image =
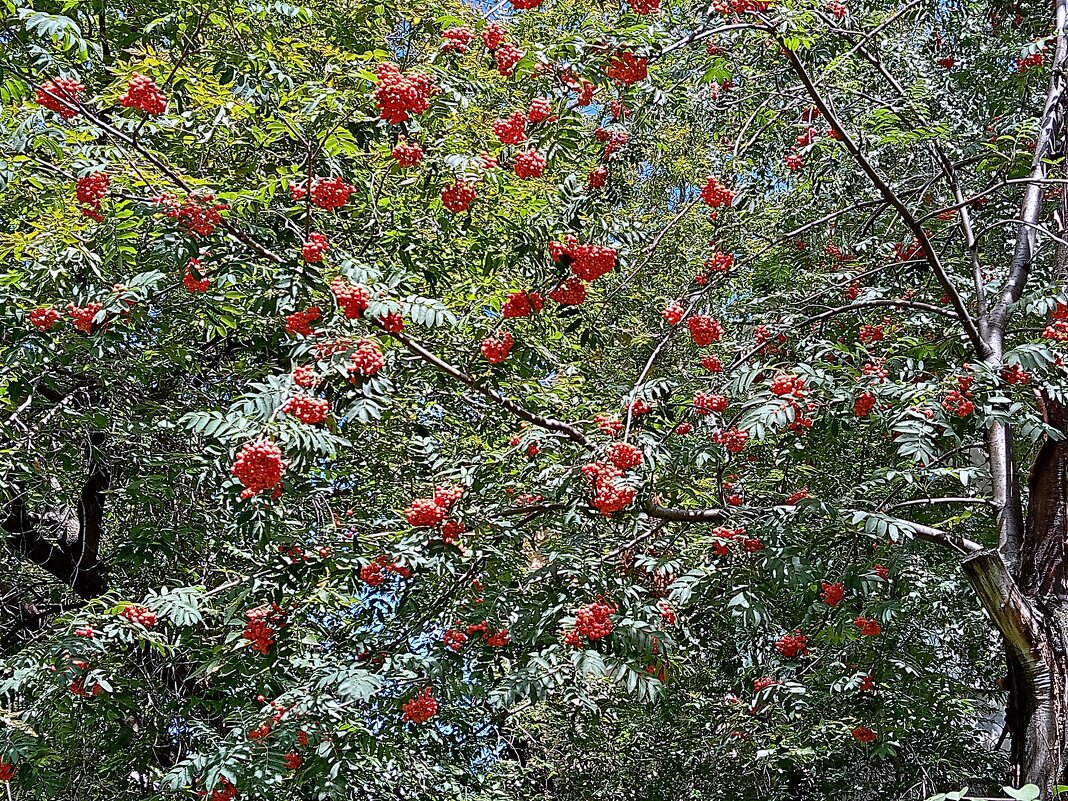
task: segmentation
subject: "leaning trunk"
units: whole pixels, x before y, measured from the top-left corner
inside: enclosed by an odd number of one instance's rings
[[[1014,782],[1017,787],[1031,782],[1048,791],[1053,785],[1068,783],[1064,754],[1068,739],[1068,440],[1045,439],[1036,457],[1028,481],[1028,510],[1019,557],[1011,569],[996,551],[984,551],[965,559],[964,569],[1004,639],[1006,650],[1008,700],[1006,714]],[[1063,432],[1068,432],[1068,407],[1041,395],[1038,399],[1046,422]]]

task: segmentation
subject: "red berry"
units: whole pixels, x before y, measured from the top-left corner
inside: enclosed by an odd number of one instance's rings
[[[354,382],[358,376],[367,377],[374,377],[385,365],[385,358],[378,344],[373,340],[365,338],[358,341],[352,357],[352,363],[346,368]]]
[[[379,84],[374,93],[374,99],[380,110],[382,119],[393,124],[403,123],[408,120],[410,114],[421,115],[429,106],[429,98],[438,91],[432,80],[424,74],[418,72],[404,77],[396,64],[385,62],[378,66],[377,75]]]
[[[515,158],[514,171],[517,176],[522,179],[536,178],[541,176],[547,162],[546,157],[536,150],[520,152]]]
[[[502,144],[519,145],[526,139],[525,127],[527,122],[526,115],[518,111],[507,118],[495,120],[492,127],[494,133]]]
[[[418,143],[408,144],[402,140],[392,149],[392,156],[402,168],[414,167],[419,164],[424,158],[424,152],[422,148]]]
[[[313,425],[325,420],[330,410],[330,401],[324,398],[314,398],[303,394],[299,394],[291,397],[283,407],[283,412],[297,418],[303,423]]]
[[[510,332],[503,331],[491,337],[488,337],[481,343],[480,350],[489,363],[496,364],[504,361],[508,356],[514,344],[514,340]]]
[[[364,287],[347,283],[342,277],[337,277],[332,282],[330,287],[346,319],[355,319],[361,317],[368,307],[370,300],[370,291]]]
[[[422,692],[402,705],[403,712],[402,719],[407,722],[418,724],[424,724],[439,713],[439,702],[433,697],[432,687],[426,687]]]
[[[471,183],[462,180],[458,180],[442,189],[441,198],[444,207],[454,214],[467,210],[470,204],[477,196],[476,190]]]
[[[54,327],[59,321],[61,316],[57,310],[41,307],[32,310],[29,314],[29,318],[30,322],[34,327],[43,332],[47,331]]]
[[[75,79],[59,77],[47,81],[35,91],[35,103],[58,113],[63,119],[73,119],[79,112],[77,107],[85,87]]]
[[[277,486],[287,465],[283,459],[281,449],[273,443],[262,440],[246,443],[237,455],[231,471],[245,488],[241,497],[247,498]]]
[[[325,252],[330,248],[330,244],[323,234],[317,232],[311,234],[302,246],[302,256],[307,263],[313,264],[322,262]]]
[[[152,78],[134,72],[130,78],[126,93],[119,98],[119,102],[126,107],[138,109],[149,115],[160,115],[166,110],[167,100],[163,93]]]

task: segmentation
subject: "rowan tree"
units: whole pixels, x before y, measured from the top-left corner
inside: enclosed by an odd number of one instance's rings
[[[16,798],[546,798],[922,798],[939,791],[1033,784],[1046,796],[1066,780],[1066,405],[1065,4],[772,0],[451,3],[37,2],[7,0],[0,49],[3,156],[0,186],[3,616],[0,640],[0,779]]]

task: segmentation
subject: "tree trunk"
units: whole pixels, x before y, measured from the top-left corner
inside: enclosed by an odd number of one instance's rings
[[[1027,514],[1018,562],[1010,569],[997,551],[984,551],[964,559],[964,569],[1005,641],[1008,697],[1005,723],[1009,730],[1014,785],[1033,783],[1048,792],[1053,785],[1068,783],[1064,754],[1068,739],[1068,440],[1045,439],[1030,470]],[[1046,421],[1063,433],[1068,432],[1068,407],[1041,395],[1038,403]]]

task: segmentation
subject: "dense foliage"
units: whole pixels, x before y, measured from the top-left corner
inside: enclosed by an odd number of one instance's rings
[[[628,4],[522,0],[479,8],[453,2],[306,2],[5,0],[0,7],[0,331],[0,498],[7,544],[0,573],[0,777],[18,799],[367,798],[587,799],[904,798],[1010,781],[1001,744],[1004,656],[956,557],[999,544],[1004,496],[984,448],[1005,429],[1021,465],[1056,431],[1035,398],[1063,399],[1066,316],[1059,157],[1041,120],[1053,62],[1064,60],[1056,18],[1043,3],[634,0]],[[1052,202],[1026,230],[1031,272],[1017,287],[1018,203],[1033,190]],[[1046,178],[1028,184],[1037,143]]]

